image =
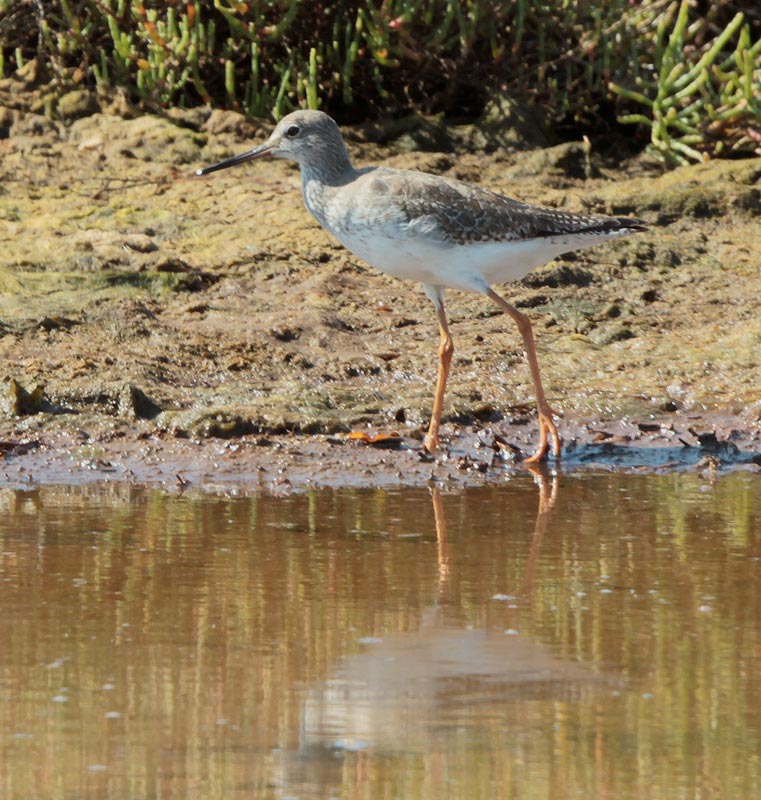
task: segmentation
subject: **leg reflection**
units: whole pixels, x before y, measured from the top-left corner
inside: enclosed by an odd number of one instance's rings
[[[440,597],[446,584],[449,573],[449,560],[446,521],[440,489],[437,485],[431,488],[431,494],[437,542],[437,551],[439,594]]]
[[[542,542],[558,495],[559,479],[555,471],[550,478],[546,465],[540,464],[526,465],[527,470],[532,474],[539,489],[539,499],[536,519],[521,590],[521,594],[528,597],[532,594],[535,582],[537,565]]]

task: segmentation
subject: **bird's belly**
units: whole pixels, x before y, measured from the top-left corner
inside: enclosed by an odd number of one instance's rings
[[[460,245],[465,252],[463,259],[471,269],[478,272],[490,285],[521,279],[534,269],[547,263],[563,253],[595,245],[600,243],[600,237],[581,236],[570,234],[566,236],[556,236],[499,242],[491,242],[468,245]]]
[[[384,273],[400,279],[411,280],[425,284],[447,286],[451,288],[476,289],[464,274],[458,277],[457,270],[458,260],[452,256],[457,252],[452,245],[403,237],[396,238],[374,232],[354,232],[350,234],[334,232],[345,247],[368,264]]]
[[[338,238],[344,246],[368,264],[385,273],[398,278],[429,282],[431,278],[440,272],[443,264],[447,261],[446,254],[449,248],[420,241],[381,235],[371,232],[359,232],[348,234],[342,231]]]
[[[332,231],[344,246],[368,264],[385,273],[399,278],[413,280],[431,285],[464,290],[484,291],[488,285],[521,279],[533,269],[546,263],[562,253],[599,243],[601,239],[580,241],[574,236],[499,242],[477,242],[465,244],[455,244],[432,239],[388,235],[385,231],[366,230]]]

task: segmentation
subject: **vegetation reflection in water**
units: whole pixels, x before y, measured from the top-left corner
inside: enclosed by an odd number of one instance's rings
[[[761,493],[757,475],[734,474],[707,486],[698,476],[589,476],[537,481],[517,479],[508,485],[443,495],[421,491],[322,491],[287,497],[178,496],[124,485],[0,492],[0,797],[15,798],[284,798],[594,798],[757,797],[761,788]]]

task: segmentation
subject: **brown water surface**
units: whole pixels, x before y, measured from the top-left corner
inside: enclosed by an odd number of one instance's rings
[[[427,490],[322,490],[284,497],[181,495],[120,484],[0,491],[0,798],[163,798],[405,798],[529,798],[756,798],[761,791],[761,486],[758,476],[739,472],[710,484],[697,475],[589,475],[551,480],[521,476],[503,485],[441,495]]]

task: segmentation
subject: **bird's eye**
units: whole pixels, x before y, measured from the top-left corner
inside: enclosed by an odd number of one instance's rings
[[[300,132],[300,128],[296,125],[290,125],[286,132],[286,136],[289,138],[295,138]]]

